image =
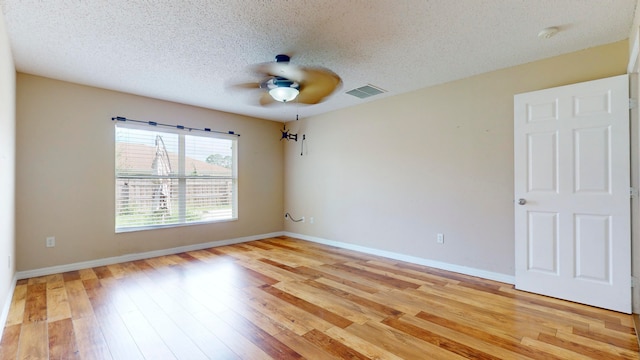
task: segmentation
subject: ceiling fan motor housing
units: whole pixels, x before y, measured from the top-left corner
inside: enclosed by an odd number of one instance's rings
[[[273,84],[277,87],[289,87],[298,88],[299,84],[298,83],[282,77],[275,77],[277,78],[273,79]]]

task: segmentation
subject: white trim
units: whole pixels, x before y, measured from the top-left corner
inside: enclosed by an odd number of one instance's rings
[[[31,270],[17,272],[15,276],[16,280],[48,275],[83,269],[120,263],[192,251],[247,242],[281,236],[287,236],[299,239],[347,249],[407,262],[468,275],[511,284],[515,283],[514,276],[453,264],[373,248],[325,239],[306,235],[288,232],[275,232],[271,233],[191,245],[140,253],[136,253],[113,257]]]
[[[2,339],[4,329],[7,321],[10,308],[12,302],[12,298],[14,293],[17,282],[17,277],[18,276],[14,275],[11,285],[0,316],[0,323],[2,326],[0,329],[0,339]]]
[[[640,28],[636,30],[636,34],[630,54],[627,69],[627,73],[632,73],[636,71],[637,71],[636,66],[638,59],[638,58],[640,51]]]
[[[479,269],[458,265],[397,253],[373,248],[341,242],[300,234],[288,232],[284,232],[285,236],[337,247],[389,258],[406,262],[422,265],[439,269],[477,277],[501,282],[511,284],[515,284],[515,276],[508,275]]]
[[[16,272],[16,279],[23,279],[60,273],[77,270],[126,262],[139,260],[156,257],[163,256],[215,247],[223,246],[265,239],[284,235],[282,231],[245,237],[209,242],[166,249],[156,250],[147,252],[128,254],[120,256],[99,259],[69,264]]]

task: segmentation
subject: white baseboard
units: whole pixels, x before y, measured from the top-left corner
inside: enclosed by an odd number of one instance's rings
[[[126,262],[139,260],[197,250],[241,243],[263,239],[285,235],[283,232],[270,233],[237,238],[210,242],[152,251],[140,253],[136,253],[113,257],[74,263],[37,269],[17,272],[16,279],[23,279],[60,273],[77,270]]]
[[[4,328],[8,319],[8,315],[12,301],[13,294],[14,294],[17,281],[16,275],[14,275],[13,279],[2,309],[2,313],[0,315],[0,324],[3,324],[0,328],[0,339],[2,339]]]
[[[284,232],[284,235],[294,238],[298,238],[304,240],[323,244],[347,249],[407,262],[458,273],[511,284],[515,284],[515,276],[508,275],[479,269],[458,265],[432,260],[417,257],[368,247],[341,242],[300,234],[288,232]]]
[[[185,246],[119,256],[37,269],[17,272],[15,276],[16,280],[48,275],[83,269],[151,258],[179,253],[252,241],[285,235],[291,237],[309,241],[338,247],[393,259],[473,276],[511,284],[515,284],[515,277],[509,275],[453,264],[373,248],[325,239],[306,235],[288,232],[276,232],[263,234]],[[4,316],[4,311],[8,312],[8,308],[2,311]],[[13,285],[15,289],[15,280]]]

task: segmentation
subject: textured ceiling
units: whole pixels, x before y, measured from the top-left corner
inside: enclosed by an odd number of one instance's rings
[[[114,0],[72,1],[0,0],[17,70],[21,72],[262,118],[283,121],[293,120],[296,113],[306,117],[490,71],[628,38],[637,0],[323,0],[214,0],[150,1]],[[229,88],[230,84],[259,79],[248,70],[249,65],[273,60],[277,53],[291,54],[294,65],[328,67],[343,78],[343,87],[322,103],[315,105],[279,104],[269,107],[258,107],[259,90],[237,90]],[[363,100],[344,93],[349,90],[371,83],[389,92]],[[562,30],[553,38],[545,40],[537,38],[539,30],[555,25]]]

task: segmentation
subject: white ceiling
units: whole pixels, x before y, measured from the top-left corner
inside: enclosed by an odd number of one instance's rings
[[[306,117],[486,72],[628,38],[637,0],[264,0],[172,0],[154,1],[110,0],[74,1],[0,0],[17,70],[21,72],[261,118],[283,121],[293,120],[296,113]],[[258,90],[237,90],[229,88],[230,84],[259,79],[248,71],[248,65],[270,61],[279,53],[291,54],[294,65],[327,67],[342,77],[343,87],[322,103],[315,105],[279,104],[269,107],[257,106]],[[371,83],[389,92],[364,100],[345,94],[350,89]],[[553,38],[545,40],[537,38],[539,30],[556,25],[561,31]]]

